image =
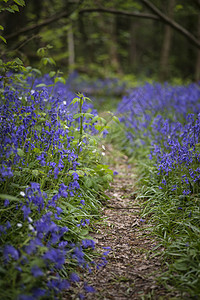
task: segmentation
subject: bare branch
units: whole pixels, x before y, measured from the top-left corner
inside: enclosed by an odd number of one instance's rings
[[[135,17],[144,18],[148,19],[159,20],[159,17],[155,15],[147,13],[127,12],[129,11],[119,10],[112,9],[100,8],[90,8],[86,9],[81,9],[79,12],[79,14],[87,13],[98,12],[109,13],[113,14],[122,15],[130,17]]]
[[[173,20],[169,18],[164,14],[155,6],[150,1],[146,0],[141,0],[145,5],[157,15],[160,19],[161,20],[172,27],[173,28],[178,31],[182,34],[191,42],[197,47],[200,48],[200,41],[193,35],[187,30],[183,27]]]

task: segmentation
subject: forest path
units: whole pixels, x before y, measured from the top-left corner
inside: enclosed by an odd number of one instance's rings
[[[95,232],[90,234],[96,243],[96,248],[98,252],[103,253],[103,247],[111,247],[111,250],[107,257],[107,264],[98,270],[94,270],[85,276],[85,280],[87,280],[88,284],[95,288],[96,293],[87,293],[86,300],[128,300],[145,300],[150,299],[154,300],[175,299],[180,299],[174,293],[170,293],[163,287],[156,282],[156,277],[162,272],[161,263],[158,256],[153,257],[155,253],[154,249],[156,244],[153,238],[148,235],[148,223],[140,218],[140,203],[135,196],[135,183],[134,166],[129,164],[127,157],[120,152],[114,149],[112,145],[106,145],[105,156],[106,162],[113,171],[117,171],[118,175],[114,177],[114,181],[111,184],[111,188],[106,193],[110,199],[106,201],[102,211],[103,223],[95,225]],[[76,297],[70,299],[77,299]]]

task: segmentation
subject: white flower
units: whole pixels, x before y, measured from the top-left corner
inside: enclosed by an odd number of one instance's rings
[[[33,219],[31,217],[27,217],[27,218],[29,222],[33,222]]]
[[[28,225],[29,229],[29,230],[34,231],[35,231],[34,227],[30,224]]]
[[[30,91],[31,95],[34,94],[35,90],[31,89],[33,90]]]
[[[105,152],[102,152],[102,156],[105,156]]]
[[[63,104],[66,105],[67,104],[66,101],[63,101]]]
[[[25,195],[26,194],[22,191],[21,190],[20,195],[24,197]]]
[[[21,228],[22,226],[22,224],[21,223],[17,223],[17,227]]]
[[[105,150],[105,146],[103,145],[102,144],[102,149]]]

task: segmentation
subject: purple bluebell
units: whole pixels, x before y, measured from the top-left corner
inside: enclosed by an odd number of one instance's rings
[[[35,277],[43,276],[44,273],[43,272],[39,267],[35,265],[35,266],[32,267],[31,270],[32,275]]]

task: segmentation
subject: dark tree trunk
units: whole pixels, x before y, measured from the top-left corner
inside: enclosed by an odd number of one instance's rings
[[[111,68],[116,72],[119,74],[122,74],[122,71],[119,59],[117,48],[117,39],[116,22],[116,18],[115,16],[111,16],[109,20],[109,25],[107,28],[108,32],[110,36],[110,39],[108,43],[108,48],[110,59]]]
[[[74,38],[73,29],[71,24],[68,30],[68,36],[67,34],[68,43],[68,51],[69,55],[68,62],[70,72],[73,71],[75,63],[75,53]]]
[[[200,51],[198,48],[197,52],[197,56],[195,70],[195,80],[198,81],[200,80]],[[200,14],[199,12],[198,19],[197,36],[200,41]],[[199,2],[200,4],[200,1]]]
[[[169,25],[165,25],[164,30],[164,34],[162,48],[161,52],[160,65],[160,80],[163,81],[167,80],[169,77],[170,66],[169,65],[169,60],[171,44],[172,34],[172,29]],[[170,0],[168,6],[168,15],[170,19],[173,19],[173,13],[175,4],[175,0]]]
[[[137,24],[134,19],[131,19],[130,22],[130,62],[131,70],[133,71],[137,61],[137,55],[136,38]]]

